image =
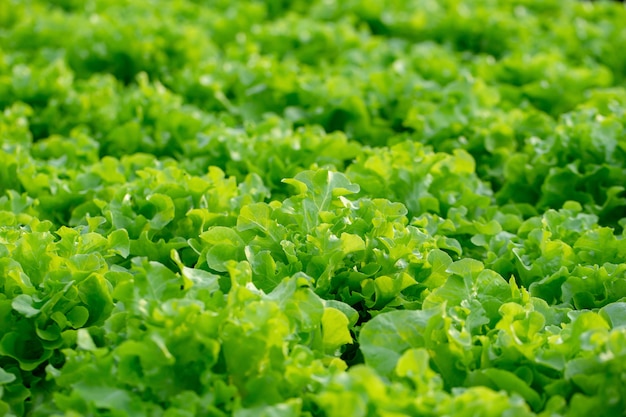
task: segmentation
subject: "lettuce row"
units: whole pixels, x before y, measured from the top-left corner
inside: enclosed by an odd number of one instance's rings
[[[408,224],[404,206],[384,200],[354,197],[361,190],[341,173],[321,170],[304,172],[287,181],[295,190],[283,203],[244,202],[237,215],[211,217],[212,210],[201,207],[216,189],[222,196],[227,183],[236,194],[237,184],[222,177],[208,188],[201,178],[190,178],[187,185],[205,185],[197,208],[184,208],[186,218],[204,217],[199,236],[185,241],[177,237],[148,240],[177,223],[177,204],[162,204],[154,217],[138,203],[134,209],[126,194],[117,193],[118,204],[129,207],[114,215],[115,200],[100,207],[104,216],[86,215],[87,224],[57,228],[22,212],[20,220],[29,226],[5,226],[6,277],[4,284],[6,330],[0,342],[4,357],[16,360],[18,366],[5,369],[22,388],[7,398],[15,407],[28,396],[31,402],[45,402],[45,386],[55,384],[54,406],[41,407],[41,416],[61,409],[86,414],[110,410],[111,415],[164,412],[170,408],[190,407],[190,415],[209,408],[216,414],[264,408],[252,391],[273,407],[285,408],[292,413],[320,408],[340,416],[342,408],[335,401],[346,383],[352,396],[363,378],[393,389],[418,390],[417,401],[403,404],[402,413],[427,412],[437,416],[478,395],[493,395],[500,407],[519,407],[522,413],[547,409],[576,411],[565,407],[565,397],[572,403],[593,404],[613,403],[623,395],[610,389],[620,377],[623,302],[608,300],[596,314],[577,304],[590,296],[569,277],[560,288],[574,298],[552,307],[545,299],[534,297],[512,277],[508,281],[476,260],[463,258],[447,247],[456,240],[449,238],[443,244],[425,228]],[[321,373],[323,384],[294,389],[286,364],[295,353]],[[575,243],[587,234],[584,221],[594,224],[593,216],[580,216],[579,224],[553,213],[552,220],[556,236]],[[136,171],[133,195],[155,178],[168,193],[177,188],[165,181],[172,169]],[[426,353],[434,379],[428,379],[427,390],[411,379],[411,370]],[[360,399],[375,409],[394,411],[399,405],[368,393]],[[361,371],[350,345],[357,343],[368,370]],[[574,245],[583,254],[593,249],[590,243]],[[119,229],[112,222],[129,218],[127,228]],[[34,202],[22,197],[23,211],[28,212]],[[596,385],[586,382],[593,375],[602,375]],[[190,354],[190,339],[194,341],[198,353]],[[354,364],[347,376],[340,376],[348,364]],[[429,401],[434,389],[441,401]],[[38,387],[30,393],[23,389],[26,384]],[[132,395],[123,389],[128,386],[138,387]],[[211,223],[220,218],[232,227]],[[498,396],[501,389],[509,393],[510,399]],[[180,259],[185,250],[196,253]],[[446,391],[455,388],[454,398]]]

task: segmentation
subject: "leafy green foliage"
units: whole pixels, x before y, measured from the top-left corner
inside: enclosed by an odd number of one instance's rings
[[[338,416],[619,416],[626,410],[626,216],[626,58],[626,9],[610,2],[539,0],[234,1],[8,0],[0,8],[0,414],[8,416],[79,416]]]

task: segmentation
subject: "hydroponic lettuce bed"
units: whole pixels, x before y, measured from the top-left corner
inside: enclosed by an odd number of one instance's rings
[[[562,0],[321,0],[267,1],[3,0],[0,11],[0,416],[228,416],[245,417],[338,416],[624,416],[626,395],[626,8],[618,3]]]

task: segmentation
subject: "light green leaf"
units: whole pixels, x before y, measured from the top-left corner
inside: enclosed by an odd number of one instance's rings
[[[33,300],[31,296],[24,294],[20,294],[14,298],[11,304],[13,309],[17,311],[26,317],[29,318],[33,317],[39,314],[40,310],[37,308],[33,307]]]
[[[332,307],[326,307],[321,320],[324,350],[331,352],[345,344],[350,344],[354,342],[348,329],[349,321],[345,314]]]
[[[392,311],[380,314],[375,317],[364,325],[359,336],[359,342],[367,365],[373,368],[383,375],[390,375],[396,366],[397,362],[404,352],[408,349],[426,347],[431,336],[428,332],[432,321],[442,320],[443,312],[443,305],[429,310],[409,311]]]

